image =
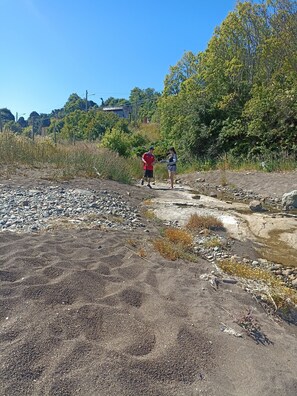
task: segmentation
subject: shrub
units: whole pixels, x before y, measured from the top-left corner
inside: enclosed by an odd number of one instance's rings
[[[190,216],[190,217],[186,225],[187,230],[196,231],[203,229],[208,229],[215,230],[224,229],[223,224],[220,220],[212,216],[201,216],[195,213]]]

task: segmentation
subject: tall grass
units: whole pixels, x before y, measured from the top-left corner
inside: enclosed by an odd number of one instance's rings
[[[182,157],[178,163],[178,173],[189,173],[197,171],[223,170],[246,171],[252,171],[275,172],[297,170],[297,162],[295,156],[289,154],[285,152],[281,152],[276,155],[269,153],[260,157],[247,158],[236,156],[229,154],[223,155],[216,160],[204,158],[200,159],[188,160],[183,161]]]
[[[9,132],[0,134],[0,164],[13,167],[23,166],[39,168],[50,167],[56,170],[56,178],[71,178],[77,176],[100,177],[126,183],[131,183],[133,177],[138,177],[141,173],[138,159],[126,159],[109,150],[98,147],[96,144],[79,142],[75,145],[65,144],[61,144],[55,145],[49,138],[37,138],[33,141],[25,137],[19,136]]]

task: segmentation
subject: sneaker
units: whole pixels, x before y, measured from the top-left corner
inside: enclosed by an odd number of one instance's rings
[[[152,188],[152,186],[150,184],[146,185],[150,188]]]
[[[141,185],[144,185],[144,180],[142,178],[141,183]]]

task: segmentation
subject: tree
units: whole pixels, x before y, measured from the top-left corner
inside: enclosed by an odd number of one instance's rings
[[[9,109],[5,108],[1,108],[0,111],[0,131],[3,131],[3,128],[6,123],[10,121],[15,121],[15,117],[14,116]]]
[[[199,66],[200,58],[199,53],[196,57],[193,53],[189,51],[190,52],[185,52],[183,56],[180,61],[178,61],[176,65],[170,67],[170,73],[165,77],[164,88],[164,92],[163,92],[165,96],[171,95],[175,95],[179,93],[183,82],[192,77],[197,75],[198,70]]]
[[[75,93],[74,93],[70,95],[65,105],[64,106],[64,110],[65,114],[69,114],[77,110],[85,110],[86,106],[85,100],[80,97]]]
[[[131,105],[131,115],[134,121],[139,122],[143,122],[144,120],[148,121],[152,120],[153,117],[157,110],[157,104],[161,94],[156,91],[152,88],[148,88],[143,90],[135,86],[130,92],[129,101]]]

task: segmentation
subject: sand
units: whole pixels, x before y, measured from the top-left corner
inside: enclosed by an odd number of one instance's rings
[[[292,396],[297,394],[297,352],[296,327],[269,317],[261,306],[238,284],[221,284],[217,289],[199,276],[212,272],[212,264],[200,259],[198,263],[166,260],[153,250],[151,242],[159,234],[153,224],[145,219],[148,231],[115,231],[79,229],[61,229],[33,234],[15,234],[7,232],[0,233],[0,394],[4,396],[31,395],[94,395],[111,396],[232,395],[237,396],[280,395]],[[92,187],[125,192],[131,203],[140,205],[143,200],[162,193],[135,186],[125,186],[108,181],[76,179],[68,183],[79,188]],[[261,326],[261,336],[256,343],[235,321],[249,309]],[[1,179],[1,183],[35,185],[49,182],[27,173],[26,179],[16,176],[9,180]],[[223,324],[242,334],[239,338],[222,331]]]

